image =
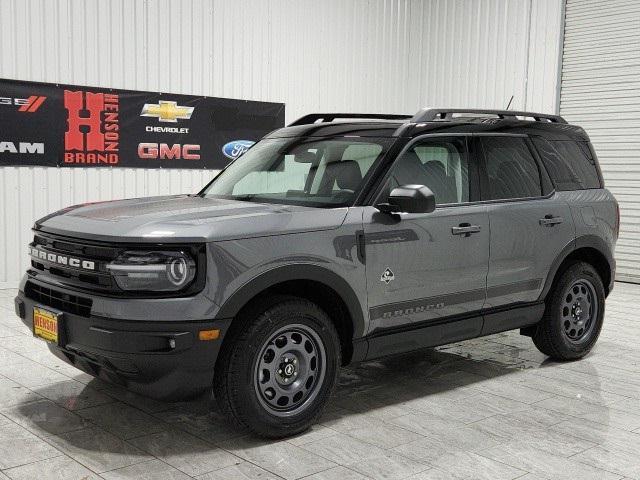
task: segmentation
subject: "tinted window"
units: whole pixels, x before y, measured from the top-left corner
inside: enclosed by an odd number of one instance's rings
[[[540,137],[535,137],[533,141],[541,156],[557,190],[562,191],[601,188],[595,160],[587,142],[559,141],[549,141]]]
[[[488,137],[480,137],[480,142],[484,153],[488,178],[488,192],[483,192],[483,199],[502,199],[536,197],[541,196],[542,192],[539,169],[536,162],[525,140],[520,137],[510,137],[490,136]]]
[[[416,184],[428,186],[434,194],[437,204],[445,204],[469,202],[469,179],[465,137],[439,137],[416,143],[396,161],[392,167],[383,195],[387,196],[392,189],[398,186],[410,184]]]

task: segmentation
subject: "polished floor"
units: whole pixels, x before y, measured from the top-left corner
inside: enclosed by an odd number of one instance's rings
[[[640,478],[640,329],[638,313],[640,286],[618,283],[609,299],[604,329],[595,350],[585,359],[571,363],[553,363],[537,351],[529,339],[512,332],[364,364],[342,370],[339,387],[320,423],[307,433],[284,441],[265,441],[229,427],[208,399],[178,404],[167,404],[141,398],[99,381],[58,361],[25,329],[13,313],[13,291],[0,289],[0,479],[56,478],[63,479],[175,479],[192,478],[218,480],[301,478],[317,480],[396,479],[426,480],[431,479],[601,479]]]

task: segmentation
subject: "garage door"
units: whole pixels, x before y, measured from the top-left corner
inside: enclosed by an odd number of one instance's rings
[[[590,136],[598,154],[607,187],[616,195],[621,207],[621,231],[616,253],[618,279],[640,283],[640,0],[567,0],[560,105],[560,112],[568,121],[583,126]]]

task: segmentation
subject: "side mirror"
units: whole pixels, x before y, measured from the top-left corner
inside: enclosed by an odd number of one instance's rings
[[[388,203],[379,204],[375,206],[380,211],[386,213],[430,213],[434,211],[436,206],[434,193],[429,188],[423,185],[403,185],[392,190],[388,199]]]

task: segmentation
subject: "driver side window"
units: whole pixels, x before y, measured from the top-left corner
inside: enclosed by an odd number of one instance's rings
[[[427,186],[434,194],[437,205],[462,203],[469,202],[470,198],[469,166],[466,142],[466,137],[462,136],[454,137],[435,137],[416,142],[404,153],[397,159],[391,168],[390,175],[381,195],[386,199],[392,189],[402,185],[415,184]]]

